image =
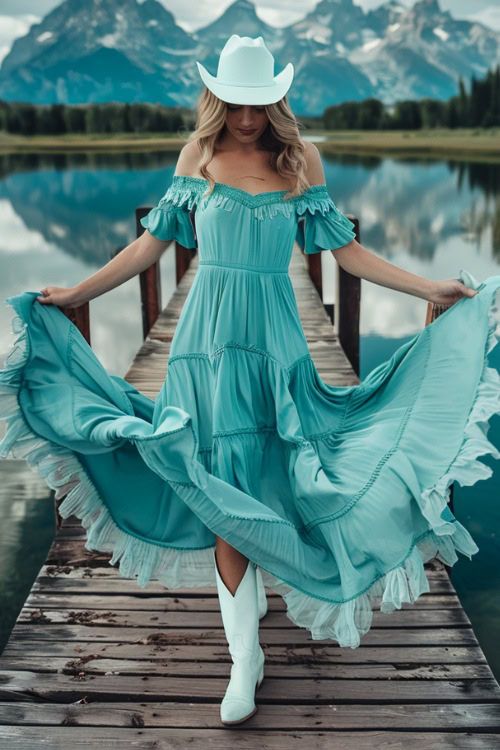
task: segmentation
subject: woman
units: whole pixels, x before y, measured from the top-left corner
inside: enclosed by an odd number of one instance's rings
[[[220,708],[223,724],[241,723],[256,711],[255,691],[264,677],[264,654],[258,639],[259,620],[268,608],[261,581],[285,599],[288,617],[318,639],[330,638],[354,649],[370,627],[374,602],[386,613],[430,590],[422,563],[435,556],[452,565],[459,551],[470,557],[478,547],[447,507],[447,488],[454,478],[467,485],[489,474],[478,454],[500,455],[486,437],[487,419],[500,411],[499,374],[487,365],[487,354],[497,341],[493,311],[500,275],[479,284],[463,271],[461,280],[430,281],[376,257],[356,241],[352,223],[336,208],[327,190],[318,148],[302,140],[285,96],[294,75],[291,64],[273,78],[273,58],[262,40],[232,35],[222,51],[216,78],[197,63],[206,87],[199,102],[197,130],[181,151],[171,186],[142,223],[148,230],[96,273],[73,288],[44,287],[41,295],[29,291],[7,300],[15,309],[14,330],[20,334],[0,381],[8,405],[1,415],[10,422],[1,455],[24,456],[63,500],[61,516],[78,515],[87,530],[87,548],[113,552],[111,564],[120,561],[120,572],[144,586],[154,576],[170,588],[216,584],[232,663],[231,676]],[[331,387],[322,382],[308,351],[287,269],[300,217],[305,219],[305,253],[331,251],[340,265],[354,275],[451,308],[353,387]],[[76,307],[119,285],[157,261],[171,240],[197,247],[190,212],[195,207],[199,267],[181,313],[169,354],[168,375],[154,403],[120,377],[107,374],[81,335],[57,307]]]

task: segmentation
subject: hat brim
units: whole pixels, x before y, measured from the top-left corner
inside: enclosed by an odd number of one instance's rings
[[[286,67],[277,75],[273,79],[273,86],[251,87],[228,85],[219,83],[215,77],[209,73],[202,64],[197,61],[196,62],[202,80],[209,90],[222,100],[228,103],[239,104],[258,105],[262,105],[274,103],[280,100],[287,92],[291,85],[294,75],[294,68],[292,63],[288,63]]]

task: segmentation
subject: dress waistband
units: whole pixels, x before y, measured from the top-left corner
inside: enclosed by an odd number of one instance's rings
[[[245,270],[263,273],[279,274],[281,273],[288,274],[288,269],[274,269],[268,266],[263,266],[252,264],[237,263],[228,261],[208,260],[199,260],[199,265],[208,265],[225,267]]]

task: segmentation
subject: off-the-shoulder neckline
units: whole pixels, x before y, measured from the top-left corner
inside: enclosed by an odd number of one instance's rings
[[[235,191],[249,199],[260,198],[267,196],[283,196],[290,191],[286,189],[282,190],[265,191],[254,194],[240,188],[222,182],[214,181],[215,185],[230,191]],[[204,178],[187,175],[174,175],[171,183],[176,184],[192,181],[198,185],[202,184],[209,185],[209,181]],[[318,193],[325,193],[328,195],[326,184],[311,185],[302,193],[296,196],[292,196],[289,200],[296,198],[300,198],[307,194]]]

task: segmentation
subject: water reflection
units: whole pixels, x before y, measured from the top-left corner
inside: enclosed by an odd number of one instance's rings
[[[2,651],[24,601],[28,595],[32,584],[45,560],[54,536],[55,524],[53,501],[46,484],[22,462],[4,459],[0,465],[0,512],[2,520],[0,527],[0,652]]]
[[[1,223],[18,247],[29,247],[35,242],[43,241],[45,249],[52,246],[87,264],[102,263],[110,258],[109,250],[125,246],[134,235],[133,211],[139,203],[156,203],[169,183],[175,167],[176,155],[162,152],[107,154],[93,153],[0,155],[0,168],[3,179],[0,183]],[[364,243],[388,254],[402,250],[415,257],[433,259],[438,243],[458,234],[479,239],[487,233],[495,258],[499,250],[499,220],[500,168],[495,164],[417,159],[397,159],[368,156],[339,155],[324,160],[327,183],[333,198],[360,218]]]
[[[174,156],[157,155],[124,154],[121,159],[118,154],[54,154],[50,158],[46,155],[23,155],[22,169],[14,164],[12,154],[1,159],[4,178],[0,183],[1,221],[4,229],[17,229],[17,243],[23,242],[22,229],[46,246],[57,248],[74,259],[90,265],[102,264],[111,258],[110,251],[127,245],[135,235],[134,210],[139,203],[156,203],[165,190],[167,176],[175,167]]]
[[[48,284],[67,287],[92,274],[135,237],[134,209],[139,205],[155,205],[169,185],[175,168],[177,154],[150,152],[31,154],[0,155],[0,299],[24,291],[35,291]],[[335,157],[323,157],[327,186],[339,209],[359,216],[362,243],[377,254],[414,273],[433,279],[456,278],[461,267],[469,271],[479,280],[500,272],[500,164],[410,158],[399,159],[341,154]],[[39,482],[23,463],[0,461],[2,530],[0,564],[0,609],[5,611],[9,629],[43,561],[53,533],[53,509],[45,484]],[[496,595],[498,580],[491,571],[498,568],[500,517],[496,501],[500,487],[499,469],[493,461],[494,476],[470,488],[455,487],[456,513],[474,535],[481,552],[470,561],[461,559],[453,571],[453,580],[494,670],[500,677],[500,659],[494,637],[500,615]],[[361,376],[391,355],[395,349],[423,327],[427,302],[363,280],[361,316]],[[91,302],[91,333],[93,349],[107,370],[123,376],[142,341],[139,286],[137,277]],[[173,252],[166,252],[161,263],[164,305],[175,287]],[[11,342],[10,308],[0,304],[0,366]],[[327,253],[323,255],[325,302],[332,302],[335,260]],[[495,445],[500,445],[500,419],[493,418],[490,436]],[[498,367],[500,357],[495,350],[493,360]]]

